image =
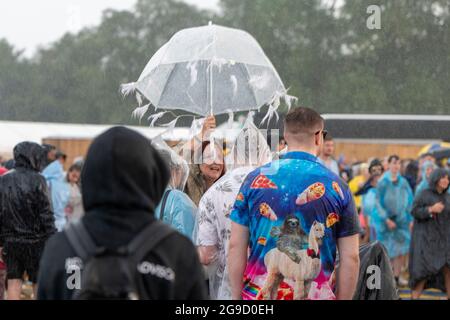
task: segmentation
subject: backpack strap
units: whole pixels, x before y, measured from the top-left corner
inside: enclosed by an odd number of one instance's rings
[[[68,239],[70,244],[75,251],[78,256],[84,261],[95,253],[97,249],[97,247],[83,224],[82,220],[70,224],[68,228],[64,231]]]
[[[154,220],[150,225],[146,227],[131,241],[127,247],[128,252],[132,255],[135,260],[139,262],[150,251],[158,244],[167,237],[176,231],[166,224],[158,220]]]
[[[172,189],[168,189],[164,194],[161,204],[160,212],[159,217],[160,220],[164,220],[163,219],[165,209],[169,194],[171,193]]]

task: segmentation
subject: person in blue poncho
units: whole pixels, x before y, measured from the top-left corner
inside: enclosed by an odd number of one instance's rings
[[[415,197],[417,197],[424,190],[429,188],[430,187],[429,182],[429,178],[431,174],[437,167],[435,163],[431,161],[425,161],[422,166],[421,169],[422,174],[421,181],[418,185],[415,191]]]
[[[160,219],[169,224],[178,231],[190,238],[192,241],[195,223],[195,217],[197,212],[197,208],[190,198],[182,191],[186,183],[189,172],[188,166],[186,162],[172,151],[168,149],[158,149],[159,153],[165,162],[169,167],[171,172],[171,179],[165,191],[162,199],[155,211],[155,216]]]
[[[378,211],[377,228],[377,238],[386,248],[392,263],[393,271],[397,281],[400,285],[407,284],[403,280],[399,282],[402,268],[405,264],[411,240],[410,227],[413,220],[410,213],[413,201],[413,193],[406,179],[400,175],[400,160],[398,156],[394,155],[389,157],[388,162],[388,171],[383,175],[378,184],[377,189],[379,197],[380,209]]]
[[[65,209],[68,203],[70,196],[70,189],[68,185],[65,180],[65,175],[63,167],[63,162],[64,158],[62,153],[56,160],[52,162],[44,169],[42,173],[47,183],[50,192],[51,198],[50,196],[55,219],[55,225],[58,231],[62,231],[64,229],[67,219],[66,221]]]
[[[367,219],[368,223],[370,236],[369,238],[371,243],[377,239],[377,234],[384,232],[387,227],[385,223],[383,223],[386,218],[386,214],[383,208],[380,206],[378,190],[377,188],[378,182],[382,175],[382,172],[376,172],[371,175],[369,182],[369,186],[366,192],[362,196],[362,210],[364,215]]]

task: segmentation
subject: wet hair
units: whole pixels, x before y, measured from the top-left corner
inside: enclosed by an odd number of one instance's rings
[[[305,107],[298,107],[291,110],[286,116],[284,122],[285,131],[294,135],[312,135],[316,133],[324,124],[324,119],[315,110]]]
[[[391,155],[390,157],[389,155],[388,162],[389,163],[393,163],[391,162],[396,161],[400,160],[400,157],[398,155]]]

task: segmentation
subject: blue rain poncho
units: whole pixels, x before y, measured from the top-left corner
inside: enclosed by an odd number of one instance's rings
[[[377,240],[377,234],[385,232],[387,227],[385,221],[387,218],[386,213],[380,204],[379,200],[378,189],[372,186],[362,197],[362,209],[364,216],[369,217],[370,235],[370,242]]]
[[[55,220],[55,225],[58,231],[62,231],[66,223],[65,209],[68,203],[70,196],[70,188],[68,182],[66,181],[64,171],[61,163],[57,160],[47,166],[42,173],[46,180],[48,185],[51,197],[51,202],[54,214]]]
[[[395,184],[392,180],[391,172],[387,171],[382,177],[379,182],[377,188],[379,198],[380,210],[377,210],[378,214],[375,220],[377,234],[377,238],[386,248],[391,259],[408,253],[411,239],[409,226],[413,219],[410,213],[413,201],[413,193],[406,179],[399,175]],[[392,219],[396,224],[396,228],[390,231],[386,225],[386,219]]]
[[[179,156],[167,146],[164,142],[154,138],[153,144],[157,149],[163,159],[170,169],[171,173],[171,178],[168,186],[165,191],[163,198],[155,210],[155,216],[170,225],[181,233],[192,239],[195,225],[195,219],[197,212],[197,208],[196,206],[186,193],[183,192],[189,172],[189,168],[185,160]],[[161,216],[162,203],[166,197],[164,211]]]
[[[170,191],[166,203],[162,218],[163,221],[169,224],[178,231],[188,237],[192,240],[193,233],[195,224],[195,219],[197,208],[190,198],[183,192],[173,188],[169,186],[165,191],[165,193]],[[155,214],[158,219],[161,213],[161,202],[155,210]]]
[[[427,170],[430,168],[436,169],[437,167],[434,163],[430,161],[427,161],[422,165],[421,170],[422,174],[421,181],[417,187],[414,195],[416,197],[424,190],[429,188],[429,176],[427,176]]]

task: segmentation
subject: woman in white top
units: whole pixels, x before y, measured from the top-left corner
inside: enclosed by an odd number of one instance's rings
[[[78,221],[84,214],[80,185],[81,165],[75,162],[68,170],[66,178],[70,192],[68,202],[65,208],[65,212],[67,219],[69,223]]]

